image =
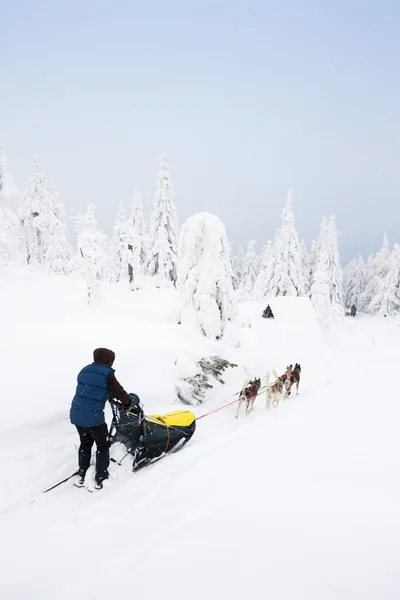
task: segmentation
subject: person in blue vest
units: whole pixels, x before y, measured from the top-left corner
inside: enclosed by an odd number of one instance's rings
[[[115,352],[106,348],[96,348],[93,354],[94,362],[82,369],[78,374],[76,391],[70,410],[70,421],[77,428],[80,439],[80,445],[78,453],[79,467],[77,486],[82,487],[84,483],[86,472],[90,464],[92,446],[96,442],[96,466],[95,487],[100,490],[103,486],[103,481],[108,478],[109,454],[108,428],[105,420],[104,409],[107,401],[114,398],[121,402],[124,408],[128,409],[130,405],[130,397],[116,379],[112,366],[115,360]]]

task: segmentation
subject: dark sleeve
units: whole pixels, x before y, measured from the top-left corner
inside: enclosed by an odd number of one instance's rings
[[[110,374],[107,378],[107,383],[109,391],[111,397],[116,399],[120,401],[124,406],[128,407],[130,404],[130,399],[128,394],[120,384],[117,380],[114,374]]]

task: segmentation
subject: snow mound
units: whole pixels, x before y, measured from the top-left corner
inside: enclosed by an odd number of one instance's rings
[[[310,299],[305,297],[298,297],[287,296],[283,297],[276,297],[268,299],[265,304],[270,306],[275,317],[275,321],[279,321],[280,325],[293,326],[306,326],[315,330],[320,330],[320,327],[317,315]]]

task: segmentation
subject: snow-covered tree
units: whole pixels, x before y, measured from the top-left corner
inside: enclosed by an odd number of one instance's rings
[[[128,276],[127,257],[128,225],[126,220],[123,202],[121,202],[118,208],[115,224],[113,228],[113,235],[109,247],[109,263],[108,267],[109,273],[109,280],[114,283],[118,282],[122,279],[126,279]]]
[[[16,241],[19,222],[16,215],[9,205],[9,202],[15,198],[18,194],[18,190],[8,166],[8,162],[3,150],[0,147],[0,263],[8,263],[16,258]]]
[[[58,195],[53,189],[50,181],[44,178],[44,187],[46,212],[39,216],[35,222],[36,226],[40,229],[41,233],[43,265],[51,272],[55,274],[67,274],[69,267],[69,263],[72,256],[72,248],[69,234],[65,220],[65,211],[64,206],[59,199]]]
[[[75,229],[78,235],[77,240],[77,246],[78,250],[77,255],[71,260],[71,268],[80,270],[87,284],[87,295],[89,304],[99,298],[99,290],[98,281],[104,278],[107,237],[97,229],[97,222],[95,218],[95,206],[90,202],[86,213],[73,218],[75,225]]]
[[[220,338],[228,321],[232,320],[236,314],[236,299],[232,284],[232,271],[229,256],[229,245],[225,227],[217,216],[206,212],[194,215],[187,220],[182,227],[179,239],[179,255],[180,259],[177,285],[180,292],[180,323],[186,323],[195,324],[206,337],[213,339]]]
[[[169,168],[168,161],[165,155],[161,155],[160,167],[157,176],[157,188],[153,213],[151,218],[150,233],[150,240],[147,271],[149,275],[156,275],[162,280],[172,281],[176,285],[177,275],[177,251],[179,230],[175,206],[173,201],[174,195]]]
[[[377,314],[381,308],[381,303],[383,299],[381,291],[382,291],[382,283],[385,279],[390,267],[393,266],[390,263],[390,248],[387,234],[385,233],[383,238],[382,247],[372,260],[372,258],[368,261],[366,269],[366,283],[364,292],[362,296],[362,304],[365,311],[371,314]]]
[[[129,221],[132,229],[132,238],[134,239],[133,250],[135,271],[138,272],[146,264],[148,249],[148,243],[149,243],[145,221],[143,213],[143,207],[140,189],[137,184],[134,189],[131,216]]]
[[[330,316],[331,312],[331,306],[329,284],[329,277],[328,273],[329,267],[329,262],[328,253],[324,250],[319,252],[317,261],[314,267],[314,272],[313,283],[311,287],[311,299],[318,315],[323,320]]]
[[[232,270],[232,282],[233,288],[236,292],[239,286],[238,278],[237,280],[235,269],[235,257],[233,247],[233,242],[229,241],[229,258]]]
[[[67,274],[69,271],[69,266],[72,255],[73,254],[68,231],[65,222],[57,219],[52,225],[51,229],[49,232],[49,240],[45,255],[46,265],[50,272],[56,274]]]
[[[347,309],[351,309],[353,305],[358,309],[360,309],[360,300],[365,287],[365,265],[362,257],[361,256],[357,259],[353,259],[346,269],[346,275],[344,279],[344,304]]]
[[[233,262],[233,270],[237,287],[239,287],[241,283],[242,279],[243,270],[245,257],[243,248],[244,247],[240,246],[238,252],[234,257]]]
[[[265,297],[269,288],[272,276],[273,250],[272,241],[268,241],[266,245],[263,247],[260,258],[260,269],[256,280],[255,287],[255,298],[260,300]]]
[[[54,191],[50,182],[40,170],[38,158],[32,156],[29,185],[22,196],[18,211],[18,215],[23,232],[23,253],[27,264],[38,264],[49,268],[57,273],[66,272],[71,252],[67,228],[65,222],[64,208],[57,195]]]
[[[303,296],[305,293],[305,278],[302,267],[302,257],[299,239],[295,227],[295,219],[292,207],[292,202],[291,191],[289,191],[285,207],[282,213],[282,224],[275,236],[273,252],[273,259],[271,269],[271,278],[267,292],[268,296]]]
[[[304,284],[305,288],[304,290],[306,295],[308,296],[310,292],[311,285],[310,262],[310,257],[307,248],[306,244],[303,238],[302,238],[300,247],[301,251],[302,267],[302,271],[304,275]]]
[[[400,246],[395,243],[393,251],[389,254],[388,269],[386,275],[380,282],[374,301],[374,306],[379,306],[379,314],[395,315],[400,313]]]
[[[244,261],[240,286],[240,289],[243,295],[243,298],[250,298],[254,293],[255,285],[260,268],[260,261],[255,249],[256,241],[252,240],[248,243],[247,252]]]
[[[40,171],[38,156],[32,156],[31,161],[29,185],[22,195],[18,211],[18,215],[23,233],[23,246],[22,251],[27,264],[31,264],[42,263],[42,246],[41,231],[36,225],[36,220],[45,208],[45,187],[44,176]]]
[[[341,307],[343,304],[343,271],[340,263],[339,250],[339,246],[338,242],[339,234],[336,228],[335,217],[332,215],[328,223],[325,249],[328,253],[329,266],[328,273],[330,280],[330,299],[332,304],[337,304]]]
[[[342,317],[344,313],[343,308],[343,271],[340,263],[338,245],[338,233],[336,229],[335,220],[333,216],[329,219],[329,223],[324,216],[321,223],[320,235],[316,244],[313,245],[313,251],[314,255],[311,260],[314,260],[314,265],[312,277],[311,294],[311,299],[318,313],[323,320],[329,317]]]
[[[320,235],[315,245],[313,243],[311,261],[315,264],[312,275],[311,284],[311,289],[315,278],[315,273],[318,268],[320,260],[320,254],[323,252],[327,254],[327,273],[329,281],[329,300],[332,305],[336,305],[343,306],[343,270],[340,263],[338,240],[338,233],[336,228],[334,215],[328,221],[324,216],[321,222]]]

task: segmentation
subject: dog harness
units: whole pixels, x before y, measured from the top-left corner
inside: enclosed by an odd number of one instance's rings
[[[287,377],[286,373],[281,376],[278,379],[272,386],[274,388],[281,393],[283,385],[287,378]]]
[[[251,398],[257,396],[257,387],[250,383],[248,387],[246,387],[245,392],[246,397]]]

